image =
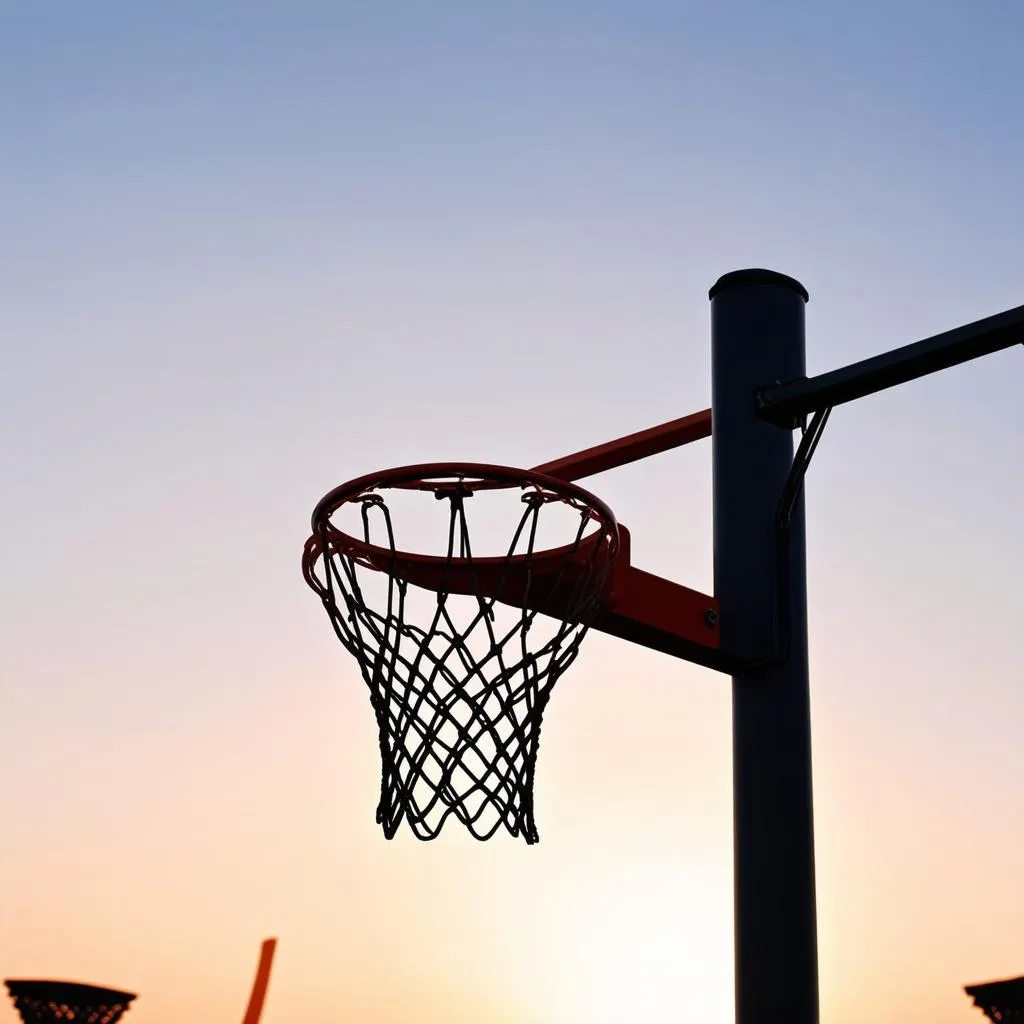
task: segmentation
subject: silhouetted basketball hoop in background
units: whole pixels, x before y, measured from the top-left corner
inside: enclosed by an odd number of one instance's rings
[[[987,1019],[998,1024],[1024,1024],[1024,976],[1015,978],[967,986],[963,987],[967,995],[972,998],[974,1006],[980,1009]]]
[[[5,985],[24,1024],[41,1024],[45,1022],[66,1021],[78,1024],[117,1024],[135,998],[135,994],[82,983],[47,980],[6,980]]]
[[[21,1019],[27,1024],[63,1021],[78,1024],[116,1024],[136,998],[136,994],[83,983],[37,979],[23,980],[9,979],[4,981]],[[272,938],[263,941],[253,985],[242,1024],[259,1024],[267,992],[277,941]]]

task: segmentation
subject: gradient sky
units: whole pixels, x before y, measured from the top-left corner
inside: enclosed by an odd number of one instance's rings
[[[264,1021],[726,1024],[733,1019],[729,680],[596,634],[550,704],[537,779],[538,847],[499,837],[483,846],[450,829],[435,844],[384,840],[373,820],[379,762],[367,692],[297,570],[312,504],[335,483],[379,467],[448,458],[531,465],[707,406],[710,396],[707,288],[725,271],[761,265],[796,276],[808,287],[808,368],[817,373],[1024,302],[1024,7],[1007,2],[798,3],[564,2],[84,4],[0,1],[0,464],[3,480],[0,592],[0,976],[62,976],[140,991],[131,1021],[240,1020],[261,937],[281,938]],[[1024,972],[1024,783],[1021,550],[1024,350],[1014,349],[835,411],[810,470],[807,495],[822,1017],[824,1024],[978,1021],[961,984]],[[632,531],[636,565],[711,589],[710,445],[705,443],[590,480]]]

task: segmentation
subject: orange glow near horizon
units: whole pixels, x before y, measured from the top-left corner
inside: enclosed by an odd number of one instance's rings
[[[549,713],[537,784],[541,845],[526,849],[502,837],[481,845],[448,828],[437,842],[423,845],[403,835],[387,844],[372,823],[376,776],[371,716],[358,680],[325,650],[328,682],[308,686],[304,709],[293,697],[269,703],[259,716],[166,737],[190,758],[165,775],[131,738],[115,747],[117,760],[133,763],[156,799],[146,806],[110,807],[96,782],[85,778],[78,810],[42,829],[34,855],[12,877],[46,873],[47,893],[20,884],[5,894],[7,928],[1,947],[6,975],[55,974],[139,991],[131,1019],[164,1023],[186,1015],[236,1019],[251,977],[252,933],[269,920],[284,937],[263,1018],[266,1024],[321,1014],[329,1004],[353,1019],[400,1023],[422,1010],[422,1019],[585,1024],[672,1016],[712,1024],[731,1020],[731,899],[727,696],[708,679],[673,680],[680,670],[654,655],[635,657],[620,643],[593,636],[573,680],[567,675]],[[862,740],[831,738],[826,707],[818,734],[819,910],[823,1019],[854,1021],[887,985],[892,1007],[955,1004],[962,982],[1014,971],[1017,949],[1011,935],[992,925],[1020,887],[1014,866],[987,852],[982,841],[989,810],[963,800],[953,816],[948,803],[922,798],[915,756],[896,761],[900,778],[884,765],[897,754],[883,735],[870,755]],[[643,705],[625,711],[617,694],[641,666],[646,679]],[[892,963],[917,963],[914,991],[892,986]],[[602,755],[610,734],[617,739],[614,759]],[[69,844],[66,836],[96,836],[104,841]]]

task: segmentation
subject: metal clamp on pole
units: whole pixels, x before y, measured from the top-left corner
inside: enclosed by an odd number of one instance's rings
[[[802,491],[805,475],[831,412],[829,407],[814,414],[804,433],[794,458],[793,464],[785,482],[780,499],[775,524],[776,550],[776,572],[773,599],[776,621],[776,633],[775,650],[770,658],[763,661],[755,661],[746,665],[747,670],[764,670],[784,665],[789,657],[792,639],[792,609],[789,573],[790,561],[790,530],[794,506]]]

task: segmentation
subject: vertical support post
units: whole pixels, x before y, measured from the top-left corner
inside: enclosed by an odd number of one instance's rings
[[[793,459],[793,432],[762,421],[756,415],[755,391],[760,387],[805,376],[805,288],[794,279],[767,270],[743,270],[725,275],[711,288],[715,595],[720,603],[721,647],[754,660],[770,658],[775,651],[778,599],[789,601],[791,633],[786,663],[769,669],[753,670],[733,676],[734,881],[736,1024],[818,1024],[818,1003],[807,625],[804,503],[802,493],[794,506],[790,526],[788,595],[777,593],[775,526],[777,508]]]

